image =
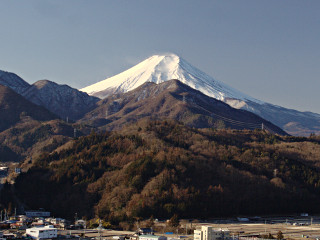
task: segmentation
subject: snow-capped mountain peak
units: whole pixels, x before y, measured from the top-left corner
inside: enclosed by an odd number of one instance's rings
[[[80,90],[86,92],[89,94],[97,97],[104,98],[111,94],[121,92],[128,92],[140,86],[146,82],[153,82],[158,84],[173,79],[177,79],[194,89],[198,90],[211,97],[224,101],[228,99],[248,100],[259,103],[262,102],[244,94],[219,81],[216,80],[190,64],[186,61],[175,54],[165,54],[163,55],[156,55],[152,56],[129,69],[119,74],[84,88]]]

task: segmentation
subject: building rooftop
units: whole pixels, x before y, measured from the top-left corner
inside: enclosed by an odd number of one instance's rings
[[[146,237],[151,238],[159,238],[164,236],[160,236],[148,234],[146,235],[140,235],[140,237],[145,237],[148,238]]]
[[[53,227],[55,226],[51,225],[47,225],[49,226],[39,227],[34,227],[30,229],[39,230],[53,230],[58,229]]]

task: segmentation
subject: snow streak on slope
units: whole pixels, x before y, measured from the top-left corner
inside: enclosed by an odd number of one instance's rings
[[[119,74],[80,90],[88,93],[89,95],[93,95],[102,98],[106,97],[112,93],[125,92],[131,91],[146,82],[153,82],[158,84],[173,79],[177,79],[194,89],[198,90],[209,96],[226,102],[229,99],[236,99],[246,101],[251,101],[262,104],[263,102],[246,95],[230,87],[223,83],[218,81],[191,65],[181,58],[174,54],[168,54],[166,55],[155,55],[147,59],[133,67]]]

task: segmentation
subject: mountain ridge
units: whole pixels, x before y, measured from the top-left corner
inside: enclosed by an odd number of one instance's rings
[[[16,92],[20,94],[21,94],[24,92],[26,88],[30,87],[30,84],[25,81],[20,77],[17,74],[0,70],[0,84],[8,87],[12,89]]]
[[[40,106],[42,106],[64,119],[77,120],[84,116],[84,114],[92,110],[96,105],[95,105],[99,100],[98,98],[90,96],[83,92],[69,86],[65,84],[61,85],[49,80],[40,80],[36,82],[31,85],[14,73],[2,71],[0,69],[0,84],[8,87],[28,100]]]
[[[83,92],[64,84],[65,85],[61,85],[56,83],[48,80],[39,80],[32,85],[25,91],[23,92],[23,96],[28,99],[34,103],[45,107],[56,114],[65,119],[68,118],[74,120],[80,119],[86,113],[92,110],[96,107],[96,103],[100,100],[98,98],[90,96]]]
[[[114,76],[101,81],[81,89],[90,95],[94,95],[101,98],[109,96],[116,93],[127,92],[136,88],[146,82],[153,82],[158,83],[174,79],[178,79],[192,88],[196,89],[207,95],[223,101],[233,107],[239,109],[243,109],[252,112],[282,128],[290,134],[302,136],[308,136],[313,133],[320,134],[320,114],[307,112],[301,112],[293,109],[289,109],[255,99],[221,82],[216,80],[190,64],[186,61],[174,54],[169,54],[165,55],[155,55],[141,62],[127,70]]]
[[[225,129],[221,131],[191,128],[172,120],[158,121],[146,121],[142,120],[120,130],[101,134],[92,131],[90,135],[76,139],[64,150],[34,160],[34,165],[28,172],[19,176],[14,185],[15,193],[30,208],[36,209],[40,206],[57,215],[72,219],[75,212],[90,219],[97,216],[121,227],[124,221],[132,222],[131,219],[154,217],[168,219],[175,213],[184,218],[202,218],[206,219],[224,216],[233,217],[241,215],[292,214],[299,212],[307,212],[314,215],[320,211],[317,201],[320,195],[319,188],[320,174],[318,170],[319,166],[320,139],[318,135],[308,138],[272,135],[262,131],[239,131]],[[13,191],[1,192],[8,200]]]
[[[2,85],[0,85],[0,132],[12,126],[22,120],[26,117],[30,117],[36,120],[43,121],[51,120],[53,119],[57,119],[58,117],[45,108],[37,105],[27,100],[17,93],[10,88]]]
[[[219,121],[227,128],[238,129],[253,129],[262,128],[262,124],[272,132],[283,135],[287,135],[284,131],[273,124],[250,112],[243,110],[234,109],[224,102],[208,96],[199,91],[192,88],[178,80],[171,80],[157,84],[151,82],[147,82],[135,89],[126,93],[122,93],[114,94],[98,102],[99,107],[88,113],[80,121],[99,127],[104,126],[106,130],[118,129],[125,124],[137,121],[142,118],[161,119],[173,119],[184,123],[189,126],[199,128],[216,128]]]

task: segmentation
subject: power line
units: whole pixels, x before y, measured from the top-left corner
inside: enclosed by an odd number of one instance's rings
[[[217,116],[231,123],[233,123],[233,125],[240,124],[247,126],[250,126],[250,128],[261,128],[261,124],[255,123],[251,123],[243,122],[232,119],[227,118],[219,115],[210,111],[195,103],[193,104],[195,104],[200,108],[209,113],[212,115]]]
[[[194,102],[193,103],[194,105],[195,103],[198,107],[211,114],[212,117],[216,117],[221,119],[222,120],[227,122],[232,125],[240,127],[244,127],[250,129],[259,129],[266,130],[274,134],[276,133],[268,127],[262,122],[263,123],[254,123],[244,122],[232,119],[219,115],[208,110],[199,105]],[[183,100],[186,101],[186,99]]]
[[[261,128],[261,124],[259,123],[252,123],[244,122],[232,119],[230,119],[226,117],[221,116],[217,114],[213,114],[213,116],[216,116],[224,120],[236,125],[243,125],[257,128]]]

